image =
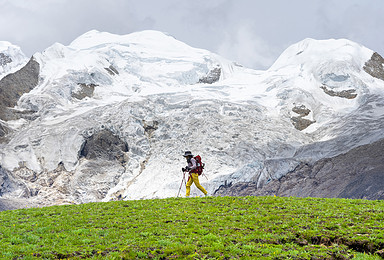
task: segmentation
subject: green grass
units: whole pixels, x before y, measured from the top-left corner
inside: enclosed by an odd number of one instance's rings
[[[380,259],[380,250],[384,250],[384,202],[363,200],[271,197],[210,197],[206,198],[175,198],[155,200],[125,201],[64,206],[57,206],[35,209],[24,209],[0,212],[0,259],[82,259],[86,258],[103,259],[144,259],[148,258],[161,259],[289,259]]]

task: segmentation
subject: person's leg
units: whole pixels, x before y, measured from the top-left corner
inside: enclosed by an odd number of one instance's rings
[[[207,192],[201,185],[200,186],[198,175],[197,173],[192,173],[192,177],[193,181],[198,189],[202,191],[206,196]]]
[[[193,179],[189,176],[188,180],[186,184],[186,197],[189,197],[190,195],[190,188],[193,182]]]

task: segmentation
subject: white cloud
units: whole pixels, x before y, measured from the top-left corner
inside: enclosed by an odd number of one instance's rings
[[[131,13],[130,1],[120,0],[109,1],[101,0],[49,0],[36,0],[32,1],[22,0],[0,0],[0,32],[1,40],[7,40],[22,47],[23,51],[30,55],[38,51],[42,51],[57,41],[63,44],[68,44],[77,37],[86,32],[93,29],[115,33],[124,34],[138,30],[144,24],[150,22],[149,20],[141,21],[136,20],[136,16]]]
[[[323,5],[319,7],[317,15],[318,17],[318,35],[324,38],[346,38],[366,46],[367,47],[384,55],[384,36],[383,32],[384,28],[384,1],[380,0],[372,0],[366,1],[350,0],[347,5],[344,1],[329,0],[327,5]]]
[[[238,28],[236,32],[231,34],[227,33],[225,38],[218,48],[218,54],[227,58],[235,61],[247,67],[259,69],[266,69],[270,67],[274,62],[275,58],[278,54],[274,47],[265,40],[257,36],[254,29],[247,25],[245,25]]]
[[[380,0],[361,1],[357,0],[271,0],[267,1],[255,0],[139,0],[11,0],[0,0],[0,40],[6,40],[20,46],[27,55],[42,51],[56,41],[66,45],[82,34],[93,29],[120,34],[125,34],[146,29],[153,29],[167,32],[184,42],[194,47],[203,48],[220,54],[252,68],[268,68],[286,47],[305,38],[325,39],[332,38],[347,38],[364,45],[384,55],[384,1]]]

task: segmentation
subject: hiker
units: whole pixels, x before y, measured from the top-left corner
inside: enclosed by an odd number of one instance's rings
[[[188,166],[187,165],[184,169],[183,167],[183,171],[187,171],[189,173],[189,177],[187,182],[186,185],[186,197],[189,197],[190,193],[190,188],[193,182],[194,184],[195,182],[196,187],[201,190],[204,194],[206,197],[207,195],[207,191],[200,185],[198,176],[197,165],[196,160],[192,154],[191,151],[186,151],[184,155],[184,156],[187,160]]]

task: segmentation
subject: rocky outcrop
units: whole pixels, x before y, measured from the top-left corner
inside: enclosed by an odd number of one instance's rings
[[[0,165],[0,198],[2,198],[4,194],[12,194],[13,191],[14,192],[17,193],[23,189],[26,189],[25,184],[19,181],[18,180],[13,174],[5,169]]]
[[[0,53],[0,66],[5,66],[7,64],[12,62],[12,59],[8,56],[3,53]]]
[[[144,120],[143,119],[143,124],[144,130],[145,132],[149,139],[150,138],[151,138],[154,132],[154,131],[158,129],[159,122],[158,121],[154,121],[148,122]]]
[[[257,189],[256,183],[238,183],[228,187],[223,187],[216,191],[216,195],[227,196],[241,196],[252,195],[257,196],[266,195],[287,196],[310,197],[344,198],[359,199],[384,199],[384,163],[382,159],[384,151],[384,139],[374,143],[358,147],[344,154],[331,158],[322,159],[311,165],[303,163],[297,166],[295,170],[286,174],[285,176],[278,180],[272,180],[261,188]]]
[[[200,78],[198,83],[212,84],[216,82],[220,79],[221,72],[221,68],[219,67],[217,67],[209,71],[207,75],[201,78]]]
[[[8,179],[8,175],[6,174],[5,169],[4,171],[0,165],[0,195],[1,197],[4,192],[5,192],[7,184]]]
[[[308,119],[303,118],[308,115],[311,111],[303,105],[300,106],[296,106],[292,108],[292,111],[300,115],[296,117],[291,117],[291,121],[294,126],[297,130],[301,131],[305,129],[312,124],[316,122]]]
[[[0,144],[2,143],[6,143],[9,141],[9,137],[8,139],[7,136],[11,131],[11,129],[7,127],[7,125],[3,122],[0,121]]]
[[[72,92],[71,96],[74,98],[81,100],[85,98],[86,97],[92,97],[93,95],[94,90],[98,85],[91,83],[92,84],[78,83],[78,88],[76,91]]]
[[[109,130],[105,129],[95,133],[89,137],[87,137],[83,144],[79,153],[80,157],[84,157],[89,160],[103,160],[112,161],[116,160],[123,164],[125,163],[125,152],[128,152],[129,149],[127,143],[120,139],[119,137]]]
[[[335,91],[326,87],[327,86],[322,86],[321,89],[327,94],[331,96],[334,96],[349,99],[353,99],[357,97],[357,94],[353,92],[357,91],[353,89],[339,91]]]
[[[22,163],[15,169],[11,172],[0,167],[0,211],[24,207],[29,206],[22,204],[23,202],[29,200],[29,205],[36,206],[44,206],[57,204],[80,203],[95,201],[100,201],[105,198],[109,190],[117,184],[121,175],[126,169],[126,165],[129,159],[127,155],[128,149],[127,143],[111,130],[104,127],[99,130],[89,130],[84,138],[84,142],[78,154],[79,158],[78,167],[72,171],[67,170],[63,162],[59,163],[56,169],[48,172],[45,168],[41,171],[34,171],[30,169]],[[6,197],[1,197],[4,193]]]
[[[214,192],[214,196],[255,196],[255,192],[257,191],[257,183],[255,182],[241,182],[234,184],[230,183],[230,185],[226,184],[219,186],[219,188]]]
[[[109,67],[105,68],[104,68],[109,74],[113,76],[115,75],[119,75],[119,73],[116,68],[111,65]]]
[[[8,132],[9,131],[7,127],[3,124],[2,123],[1,121],[0,124],[0,141],[1,143],[1,138],[5,136]]]
[[[311,125],[312,124],[316,122],[300,117],[292,117],[291,120],[292,123],[297,130],[301,131],[305,129]]]
[[[18,182],[11,173],[0,166],[0,211],[8,210],[12,210],[21,208],[34,207],[38,205],[28,201],[24,198],[19,197],[20,192],[26,194],[29,190],[24,183]],[[12,196],[3,197],[4,193]]]
[[[303,105],[299,105],[301,106],[296,106],[292,108],[292,111],[298,114],[302,117],[309,115],[309,113],[312,111],[309,109],[305,107],[307,106]]]
[[[100,130],[89,130],[82,146],[79,152],[79,164],[75,171],[70,173],[63,169],[53,183],[52,187],[60,192],[63,201],[73,200],[82,203],[94,201],[99,201],[105,198],[111,188],[116,186],[120,179],[121,175],[125,172],[129,158],[127,154],[129,148],[126,142],[111,130],[104,127]]]
[[[33,56],[28,63],[24,67],[18,71],[10,74],[6,76],[0,80],[0,119],[5,120],[15,119],[15,113],[9,108],[14,107],[21,96],[25,93],[27,93],[37,86],[39,78],[39,71],[40,67],[38,62],[35,61]]]
[[[381,56],[376,52],[374,52],[370,60],[366,62],[364,66],[363,67],[364,71],[371,75],[372,76],[379,79],[384,80],[384,58]]]

